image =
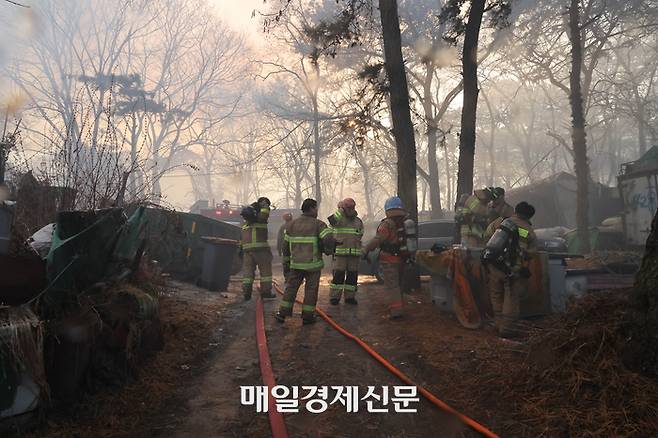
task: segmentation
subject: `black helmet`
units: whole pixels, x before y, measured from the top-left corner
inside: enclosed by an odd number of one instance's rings
[[[535,212],[535,208],[531,205],[524,201],[523,201],[519,203],[518,203],[515,208],[515,213],[519,216],[520,216],[529,220],[530,219],[534,216]]]
[[[311,210],[316,207],[317,207],[317,201],[313,199],[309,198],[308,198],[303,201],[301,208],[302,212],[307,212]]]
[[[501,187],[494,187],[493,190],[493,197],[494,199],[498,198],[506,196],[505,195],[505,189]]]
[[[240,215],[246,220],[244,221],[255,221],[257,218],[257,212],[255,208],[253,206],[249,205],[250,206],[244,206],[241,211]]]
[[[260,197],[259,199],[258,197],[257,203],[260,205],[264,203],[266,203],[269,207],[271,204],[270,200],[266,197]]]

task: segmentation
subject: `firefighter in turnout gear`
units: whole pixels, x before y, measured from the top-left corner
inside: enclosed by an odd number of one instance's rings
[[[363,224],[355,208],[355,201],[351,198],[347,198],[338,203],[338,209],[327,219],[333,228],[333,234],[335,242],[335,248],[333,262],[333,277],[330,287],[330,304],[335,305],[339,304],[343,291],[345,296],[345,303],[357,305],[356,295],[358,278],[358,270],[361,253],[361,241],[363,234]]]
[[[285,230],[289,223],[292,221],[293,217],[291,213],[285,213],[283,216],[284,222],[281,226],[278,232],[277,239],[277,249],[278,255],[282,257],[282,265],[283,269],[284,281],[286,280],[289,272],[289,256],[284,256],[283,251],[286,244],[285,239]]]
[[[497,219],[501,217],[505,218],[510,217],[514,214],[514,208],[506,202],[505,197],[505,192],[504,188],[500,187],[495,187],[492,192],[492,200],[489,205],[490,209],[490,218],[493,220]]]
[[[494,193],[495,189],[491,186],[484,189],[474,191],[474,194],[460,200],[456,208],[455,220],[459,227],[459,231],[461,238],[461,244],[469,248],[483,248],[485,243],[484,236],[485,229],[490,222],[490,216],[489,204],[494,198]]]
[[[490,218],[492,221],[488,226],[484,233],[485,241],[486,243],[490,239],[495,231],[504,219],[511,217],[514,213],[514,208],[505,201],[505,190],[499,186],[494,189],[494,198],[490,203]]]
[[[262,196],[257,202],[243,208],[241,215],[245,221],[241,233],[241,249],[243,253],[243,292],[245,301],[251,299],[256,268],[258,268],[260,276],[260,293],[262,298],[274,298],[275,296],[272,292],[272,253],[268,241],[268,220],[270,212],[270,200]]]
[[[363,252],[364,256],[376,248],[380,248],[379,263],[384,279],[384,286],[387,296],[389,315],[391,319],[401,317],[403,313],[403,299],[400,284],[400,279],[404,263],[412,256],[415,249],[415,236],[408,236],[405,228],[413,229],[415,234],[415,224],[411,219],[407,219],[407,214],[399,197],[391,197],[385,203],[385,210],[386,218],[381,221],[377,229],[375,237],[364,247]],[[407,237],[412,237],[413,242],[408,242]]]
[[[514,214],[509,218],[501,220],[493,235],[489,240],[481,257],[487,271],[487,282],[494,312],[495,324],[501,337],[510,337],[515,335],[515,322],[518,318],[520,313],[520,296],[527,291],[530,274],[528,264],[531,253],[537,251],[536,237],[530,221],[535,212],[534,207],[525,202],[520,202],[515,208]]]
[[[302,308],[302,320],[304,324],[314,323],[316,318],[315,314],[321,270],[324,266],[322,258],[323,252],[329,256],[333,250],[333,239],[332,232],[323,221],[317,219],[318,209],[317,202],[312,199],[305,199],[302,205],[302,215],[298,218],[291,221],[286,228],[284,238],[287,245],[284,246],[283,255],[290,258],[290,268],[283,298],[276,316],[277,321],[283,323],[286,317],[291,316],[298,290],[302,283],[305,282],[304,298]]]

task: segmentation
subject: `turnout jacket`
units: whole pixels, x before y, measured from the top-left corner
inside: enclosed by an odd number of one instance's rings
[[[332,215],[327,219],[333,228],[333,235],[335,242],[335,249],[334,254],[337,256],[360,256],[361,252],[361,242],[363,234],[363,222],[358,216],[348,217],[340,208]]]
[[[322,258],[323,252],[329,255],[333,249],[333,239],[332,232],[323,221],[309,215],[304,214],[288,223],[284,231],[284,239],[286,243],[283,247],[283,257],[289,257],[290,268],[299,270],[310,271],[316,271],[321,270],[324,265]]]

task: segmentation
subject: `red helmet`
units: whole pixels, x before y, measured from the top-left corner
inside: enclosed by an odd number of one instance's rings
[[[345,199],[341,201],[342,207],[345,208],[355,208],[356,204],[353,198],[345,198]]]

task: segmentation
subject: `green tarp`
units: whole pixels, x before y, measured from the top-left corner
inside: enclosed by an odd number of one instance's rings
[[[51,297],[59,292],[79,292],[106,278],[119,274],[127,266],[131,266],[143,239],[143,230],[145,225],[144,208],[140,207],[127,220],[123,209],[112,209],[89,211],[60,212],[58,216],[52,243],[47,259],[48,290]]]
[[[202,237],[210,236],[239,240],[241,228],[196,214],[178,212],[156,208],[135,207],[131,212],[130,218],[126,218],[124,210],[119,208],[90,211],[61,212],[58,217],[51,247],[47,259],[48,292],[51,296],[58,291],[83,291],[96,283],[117,275],[132,267],[141,249],[146,251],[150,259],[157,260],[163,270],[180,279],[196,281],[201,274],[203,251]]]

